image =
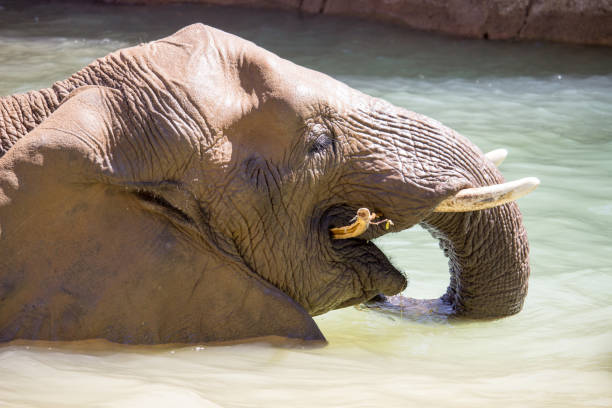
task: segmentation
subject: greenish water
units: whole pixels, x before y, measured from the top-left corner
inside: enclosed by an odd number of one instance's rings
[[[87,6],[0,1],[0,95],[44,87],[113,50],[164,36],[189,23],[200,21],[240,35],[295,62],[328,73],[358,89],[435,118],[461,132],[486,151],[502,147],[511,153],[501,168],[508,180],[535,175],[543,181],[537,191],[519,201],[531,243],[532,278],[524,311],[510,318],[489,322],[455,322],[400,318],[348,308],[316,318],[331,345],[317,350],[278,349],[262,345],[168,349],[100,345],[44,346],[12,345],[0,347],[0,407],[135,407],[166,406],[195,407],[361,407],[398,406],[473,407],[612,406],[612,49],[537,43],[497,43],[441,37],[351,20],[312,18],[275,12],[184,6],[154,8]],[[447,264],[435,241],[419,228],[381,238],[378,243],[411,278],[406,296],[435,297],[443,293],[448,282]]]

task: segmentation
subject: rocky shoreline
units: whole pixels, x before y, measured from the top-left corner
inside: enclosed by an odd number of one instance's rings
[[[243,0],[101,0],[105,3],[148,5],[170,3],[199,3],[294,10],[302,13],[344,16],[352,16],[404,25],[411,28],[471,38],[511,40],[545,40],[569,43],[612,46],[612,0],[255,0],[251,1]]]

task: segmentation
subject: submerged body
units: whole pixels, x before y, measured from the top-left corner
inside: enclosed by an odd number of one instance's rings
[[[133,343],[162,343],[242,340],[268,336],[325,341],[311,316],[404,290],[407,280],[370,241],[387,230],[360,229],[359,238],[332,240],[328,230],[345,225],[357,208],[369,207],[395,221],[395,232],[420,223],[439,239],[451,262],[451,282],[441,301],[455,314],[477,317],[500,317],[520,311],[526,294],[529,271],[527,238],[515,203],[477,211],[436,213],[438,205],[471,189],[505,182],[493,163],[465,138],[435,121],[362,94],[322,74],[295,65],[237,37],[197,24],[162,40],[112,53],[48,89],[1,99],[0,145],[0,341],[19,338],[72,340],[94,338]]]

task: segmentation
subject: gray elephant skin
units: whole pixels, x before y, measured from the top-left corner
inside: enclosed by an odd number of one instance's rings
[[[487,209],[438,212],[439,205],[466,191],[505,183],[494,163],[464,137],[436,121],[359,92],[323,74],[293,64],[241,38],[197,23],[164,39],[111,53],[47,89],[0,98],[0,340],[28,339],[55,340],[106,339],[115,342],[138,344],[246,341],[254,339],[288,339],[313,345],[326,341],[311,316],[402,292],[408,280],[370,240],[420,223],[437,238],[449,259],[451,282],[440,300],[454,315],[475,318],[499,318],[519,312],[526,297],[529,271],[527,238],[517,204],[510,202]],[[361,206],[395,221],[392,228],[371,227],[361,237],[333,240],[328,230],[347,224]]]

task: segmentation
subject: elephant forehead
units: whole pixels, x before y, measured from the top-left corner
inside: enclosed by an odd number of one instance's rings
[[[308,117],[320,110],[322,107],[331,108],[341,114],[345,111],[347,106],[358,104],[363,100],[363,96],[343,83],[322,73],[302,67],[268,52],[265,59],[266,83],[272,95],[284,100],[304,117]]]
[[[211,124],[223,127],[262,105],[267,100],[283,101],[278,106],[284,106],[303,119],[314,116],[324,105],[342,114],[347,106],[354,107],[364,101],[365,96],[342,83],[322,73],[297,65],[237,36],[200,24],[194,24],[164,39],[145,45],[147,59],[151,60],[162,77],[179,86],[192,101],[201,105]]]

